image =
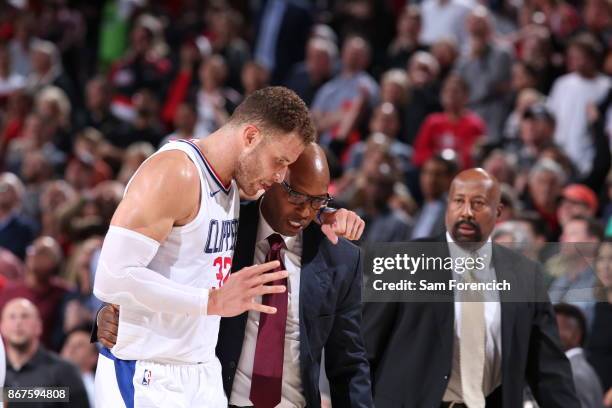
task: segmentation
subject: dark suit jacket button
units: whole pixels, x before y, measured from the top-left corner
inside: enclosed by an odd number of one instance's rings
[[[447,375],[445,375],[444,378],[446,380],[448,380],[449,376]]]

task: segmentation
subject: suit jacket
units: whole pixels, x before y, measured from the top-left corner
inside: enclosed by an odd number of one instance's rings
[[[604,397],[602,387],[598,377],[592,366],[588,362],[584,353],[580,352],[569,357],[573,375],[574,382],[576,389],[577,395],[580,401],[582,408],[603,408],[603,399]]]
[[[363,328],[371,367],[374,398],[377,408],[439,408],[450,377],[453,353],[454,325],[454,300],[448,297],[446,302],[380,303],[365,303]],[[569,363],[559,346],[555,315],[549,302],[511,302],[506,292],[500,290],[502,359],[502,384],[487,400],[487,407],[517,408],[522,406],[524,385],[528,383],[541,406],[548,408],[576,408],[580,406],[575,394]],[[492,260],[498,281],[506,279],[510,282],[512,291],[519,290],[532,299],[547,299],[546,290],[541,277],[542,272],[537,264],[503,247],[493,245]],[[439,245],[436,256],[450,257],[448,245]],[[417,242],[446,242],[445,235]],[[451,280],[452,272],[448,271],[445,281]]]
[[[325,366],[330,385],[333,408],[372,407],[370,373],[361,331],[361,254],[357,247],[342,238],[335,246],[325,238],[318,225],[311,225],[303,231],[303,251],[301,260],[299,308],[300,332],[300,368],[303,391],[308,408],[320,407],[319,377],[322,351],[325,347]],[[242,349],[248,313],[235,317],[221,319],[217,355],[222,365],[223,381],[226,394],[230,397],[234,378]],[[259,202],[251,202],[241,207],[239,229],[232,269],[236,271],[253,263],[259,217]]]

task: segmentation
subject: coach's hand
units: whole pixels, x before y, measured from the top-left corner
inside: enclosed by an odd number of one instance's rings
[[[218,315],[224,317],[229,317],[236,316],[250,310],[257,311],[263,313],[272,314],[276,313],[276,308],[260,304],[255,302],[254,298],[265,294],[280,293],[284,292],[287,288],[283,285],[266,285],[268,283],[288,277],[288,272],[284,270],[273,272],[268,272],[280,267],[279,261],[273,261],[264,264],[251,266],[244,268],[237,272],[231,274],[227,280],[221,288],[209,291],[209,296],[207,312],[208,315]]]
[[[97,319],[97,337],[99,342],[104,346],[110,349],[117,343],[117,339],[119,316],[119,306],[107,304],[98,312]]]
[[[321,218],[322,224],[321,229],[322,231],[332,243],[336,244],[338,241],[338,237],[344,237],[350,240],[358,240],[361,236],[365,227],[365,223],[355,212],[344,209],[339,209],[333,212],[325,212],[321,214]]]

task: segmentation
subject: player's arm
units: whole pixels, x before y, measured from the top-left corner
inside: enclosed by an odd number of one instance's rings
[[[198,211],[200,184],[197,168],[180,152],[164,152],[143,164],[115,212],[101,251],[94,286],[94,294],[101,300],[121,306],[135,306],[158,312],[198,315],[214,314],[225,316],[237,315],[247,310],[255,310],[267,313],[274,313],[275,309],[252,302],[254,297],[268,293],[278,293],[285,290],[285,286],[268,286],[264,284],[288,276],[285,271],[262,274],[279,266],[278,261],[247,268],[230,276],[222,288],[214,290],[179,284],[148,268],[149,264],[174,225],[183,225],[192,219]]]

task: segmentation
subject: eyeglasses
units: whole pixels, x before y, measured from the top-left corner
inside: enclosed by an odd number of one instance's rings
[[[288,195],[288,200],[291,204],[300,205],[310,202],[311,207],[315,210],[318,210],[328,205],[332,198],[328,193],[323,196],[313,196],[309,195],[296,191],[284,180],[280,185],[284,188]]]

